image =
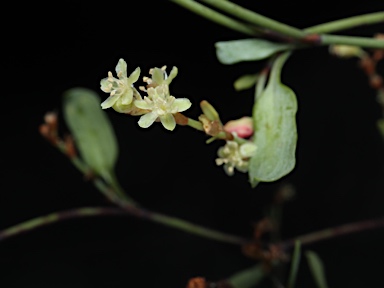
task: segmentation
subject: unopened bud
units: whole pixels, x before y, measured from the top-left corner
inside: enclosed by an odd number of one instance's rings
[[[200,106],[205,116],[211,121],[220,121],[220,118],[218,113],[215,109],[208,101],[204,100],[200,102]]]
[[[241,118],[240,119],[228,121],[224,126],[224,130],[230,133],[236,133],[237,136],[241,138],[247,138],[253,135],[253,119],[250,117],[245,116]]]
[[[361,48],[357,46],[345,45],[330,45],[329,48],[329,52],[332,54],[341,58],[347,58],[356,57],[360,57],[364,55],[365,53]]]

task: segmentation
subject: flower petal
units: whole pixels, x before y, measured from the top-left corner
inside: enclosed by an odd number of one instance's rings
[[[165,84],[169,85],[173,79],[177,76],[178,72],[178,68],[175,66],[174,66],[171,71],[170,74],[166,80],[165,78],[164,84]]]
[[[111,82],[108,81],[108,78],[103,78],[100,82],[100,89],[104,92],[108,93],[112,91],[111,90],[110,86]]]
[[[105,101],[101,103],[101,107],[102,109],[106,109],[112,107],[116,102],[119,98],[118,96],[109,96]]]
[[[173,131],[176,126],[176,122],[174,116],[171,114],[167,114],[160,116],[160,120],[163,126],[168,130]]]
[[[130,75],[128,78],[128,82],[130,86],[131,85],[137,81],[139,79],[141,71],[140,67],[137,67]]]
[[[190,100],[186,98],[177,98],[179,99],[175,99],[173,104],[172,105],[172,112],[174,108],[175,110],[176,108],[176,112],[182,112],[190,108],[192,104]]]
[[[159,85],[161,85],[164,81],[164,73],[161,69],[157,68],[154,68],[152,74],[152,80],[158,84]]]
[[[127,76],[127,64],[124,59],[120,58],[118,63],[115,69],[117,74],[119,78],[126,78]],[[119,77],[120,75],[119,76],[120,71],[122,77]]]
[[[149,110],[153,107],[147,102],[148,101],[143,100],[136,100],[135,99],[134,104],[137,108]]]
[[[241,156],[245,158],[252,157],[254,154],[257,148],[256,145],[250,142],[249,143],[245,143],[241,145],[239,149],[240,151]]]
[[[153,124],[154,122],[158,117],[159,116],[155,113],[151,112],[141,116],[139,121],[138,122],[139,126],[143,128],[147,128]]]
[[[120,96],[121,98],[121,104],[126,105],[130,105],[128,104],[132,103],[133,97],[133,91],[130,86],[127,91],[122,95]]]

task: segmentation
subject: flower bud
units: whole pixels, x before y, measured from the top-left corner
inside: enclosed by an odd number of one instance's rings
[[[250,117],[245,116],[241,118],[240,119],[228,121],[224,126],[224,130],[227,132],[232,133],[236,133],[237,136],[241,138],[247,138],[253,135],[253,119]]]

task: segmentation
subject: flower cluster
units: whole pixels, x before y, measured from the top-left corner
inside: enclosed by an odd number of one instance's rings
[[[116,69],[117,78],[113,76],[112,72],[108,72],[108,77],[101,80],[100,85],[103,92],[109,93],[109,97],[101,104],[101,109],[113,108],[116,112],[137,116],[141,116],[137,124],[143,128],[148,128],[156,121],[161,122],[164,128],[171,131],[175,129],[176,124],[189,125],[204,132],[208,135],[212,136],[211,140],[220,139],[225,141],[225,145],[218,150],[218,157],[216,161],[217,166],[222,164],[227,175],[232,176],[235,169],[242,172],[247,172],[249,167],[249,160],[254,154],[256,147],[251,140],[245,140],[253,135],[253,121],[251,117],[245,117],[222,124],[218,112],[207,101],[203,100],[200,104],[203,113],[199,118],[199,122],[190,119],[179,113],[185,111],[191,107],[191,101],[185,98],[176,98],[170,94],[169,86],[178,73],[177,67],[173,67],[169,75],[166,72],[166,66],[159,68],[156,67],[149,70],[150,77],[143,77],[144,86],[140,86],[137,90],[133,84],[137,82],[140,76],[141,69],[138,66],[128,77],[127,72],[127,64],[123,59],[119,59]],[[142,97],[139,90],[148,94]]]
[[[249,167],[249,161],[250,157],[255,153],[256,147],[252,142],[248,141],[240,144],[236,141],[226,141],[225,146],[219,148],[218,153],[217,152],[219,158],[216,159],[216,165],[224,165],[224,169],[227,175],[231,176],[235,174],[234,173],[235,168],[241,172],[247,172]]]
[[[111,107],[118,112],[133,115],[141,115],[140,119],[138,123],[140,127],[145,128],[149,127],[156,121],[160,121],[165,128],[172,131],[176,126],[176,122],[174,114],[185,111],[190,108],[191,104],[190,100],[183,98],[176,99],[175,97],[170,95],[169,89],[169,85],[176,76],[178,71],[174,66],[169,76],[165,72],[166,67],[150,69],[151,78],[145,76],[143,79],[147,84],[146,88],[141,85],[140,89],[149,95],[142,97],[137,89],[132,85],[139,79],[140,73],[140,67],[136,68],[127,78],[127,63],[121,58],[116,67],[117,78],[113,77],[111,72],[108,72],[108,77],[101,80],[101,90],[111,95],[101,104],[102,109],[106,109]]]

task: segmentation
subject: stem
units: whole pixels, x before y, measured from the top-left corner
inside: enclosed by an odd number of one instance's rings
[[[255,30],[246,25],[245,24],[230,18],[211,9],[203,5],[191,0],[169,0],[197,14],[221,25],[231,29],[248,35],[256,36],[260,34]]]
[[[15,225],[0,231],[0,241],[28,232],[35,229],[50,225],[59,221],[77,218],[98,216],[123,215],[128,215],[123,209],[117,208],[95,207],[84,207],[82,208],[76,208],[74,209],[56,212],[42,216],[37,217]]]
[[[205,0],[201,0],[204,2],[223,11],[231,14],[258,26],[272,30],[276,31],[282,34],[293,38],[294,39],[301,39],[307,34],[301,30],[291,26],[282,23],[259,14],[253,11],[244,8],[240,6],[229,1]]]
[[[199,121],[194,120],[190,118],[188,118],[188,122],[187,125],[195,129],[200,131],[204,131],[204,129],[202,123]]]
[[[379,228],[384,228],[384,218],[378,218],[376,219],[366,220],[347,224],[314,232],[303,235],[281,242],[279,245],[283,250],[290,248],[294,245],[296,241],[300,241],[301,245],[306,245],[314,243],[319,241],[341,236],[353,233]]]
[[[104,182],[99,179],[95,179],[94,183],[97,189],[103,193],[110,201],[126,211],[128,213],[136,217],[165,225],[166,226],[174,228],[193,234],[218,241],[229,243],[231,244],[242,245],[249,242],[249,240],[234,235],[228,234],[208,228],[194,224],[176,217],[173,217],[158,213],[135,206],[130,203],[123,200],[116,196]]]
[[[293,39],[306,41],[307,34],[331,32],[352,27],[363,24],[377,23],[383,21],[383,12],[372,13],[348,18],[330,22],[310,27],[303,30],[293,27],[269,18],[230,2],[231,1],[201,0],[210,5],[249,22],[256,25],[260,28],[265,28],[276,32],[281,35],[279,38],[283,39],[287,36]],[[234,20],[200,4],[195,1],[189,0],[170,0],[192,11],[217,23],[248,35],[256,36],[254,31],[243,23]],[[331,45],[335,44],[352,45],[368,48],[384,48],[384,40],[375,39],[367,37],[360,37],[333,35],[321,34],[318,41],[313,44],[320,45]],[[235,29],[231,25],[232,21],[237,24],[237,28],[242,27],[242,29]],[[266,30],[264,34],[269,34]]]
[[[363,37],[344,36],[334,35],[322,34],[321,36],[320,34],[321,40],[321,45],[341,44],[346,45],[351,45],[363,47],[368,48],[374,48],[383,49],[384,47],[384,40],[380,40],[371,38]]]
[[[174,228],[193,234],[218,241],[239,245],[242,245],[249,242],[249,240],[234,235],[228,234],[208,228],[194,224],[184,220],[140,208],[137,205],[130,201],[123,199],[116,194],[114,190],[109,187],[102,179],[96,177],[91,179],[95,187],[111,202],[124,210],[125,212],[137,217],[162,224],[166,226]],[[75,155],[71,160],[75,167],[85,174],[88,172],[87,166]],[[58,145],[55,146],[66,155],[66,150],[64,145]]]
[[[379,23],[384,21],[384,12],[373,12],[375,13],[370,13],[351,17],[333,21],[313,26],[304,29],[305,32],[312,33],[329,33],[338,31],[348,29],[362,25],[366,25]]]

